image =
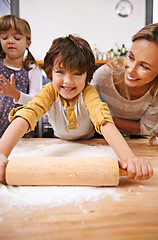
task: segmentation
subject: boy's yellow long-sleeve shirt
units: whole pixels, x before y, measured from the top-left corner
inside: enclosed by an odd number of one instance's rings
[[[28,103],[27,105],[14,109],[10,112],[9,119],[11,121],[17,117],[21,117],[27,120],[29,124],[29,128],[28,131],[33,130],[41,116],[48,112],[49,123],[51,124],[55,135],[60,138],[67,140],[86,139],[92,137],[95,133],[93,125],[100,134],[100,126],[108,121],[109,122],[113,123],[112,117],[107,106],[107,104],[102,102],[96,89],[92,85],[87,85],[85,89],[77,96],[75,98],[70,106],[67,104],[66,100],[59,95],[55,90],[52,83],[52,82],[43,86],[39,94],[35,96],[33,100]]]

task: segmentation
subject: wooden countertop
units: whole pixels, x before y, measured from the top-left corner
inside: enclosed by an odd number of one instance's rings
[[[86,211],[76,207],[75,204],[70,204],[63,206],[54,207],[44,206],[31,208],[27,207],[23,207],[19,208],[16,206],[12,208],[5,208],[0,199],[0,239],[5,240],[21,240],[25,239],[42,240],[99,240],[103,239],[112,240],[158,240],[158,146],[150,146],[147,139],[131,139],[126,141],[137,155],[142,156],[146,159],[150,160],[154,168],[154,176],[148,181],[133,181],[121,177],[119,187],[111,188],[123,195],[119,201],[115,201],[110,198],[105,198],[95,202],[87,202],[83,203],[84,208]],[[102,139],[93,139],[89,140],[76,141],[78,143],[92,145],[101,144],[106,146],[106,142]],[[29,141],[34,147],[34,142],[41,141],[41,139],[22,139],[22,145]]]

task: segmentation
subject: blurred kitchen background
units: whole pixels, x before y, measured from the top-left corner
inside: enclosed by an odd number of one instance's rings
[[[144,26],[149,23],[158,21],[158,0],[129,0],[132,6],[132,10],[128,17],[122,17],[118,15],[117,5],[120,0],[45,0],[0,0],[0,16],[7,14],[12,13],[26,19],[30,24],[32,31],[32,43],[30,49],[38,61],[43,59],[51,44],[53,39],[60,36],[64,36],[71,33],[73,34],[77,34],[86,39],[90,44],[93,49],[97,49],[99,53],[103,53],[103,57],[98,56],[101,60],[106,58],[105,54],[112,49],[116,52],[124,43],[127,50],[130,48],[131,42],[131,36]]]
[[[30,50],[38,61],[41,67],[42,67],[45,54],[49,49],[54,38],[71,34],[77,34],[81,37],[85,38],[88,41],[92,48],[96,57],[96,62],[98,66],[103,64],[110,59],[118,55],[127,53],[131,45],[131,38],[139,29],[148,24],[158,22],[158,0],[80,0],[4,0],[0,0],[0,17],[6,14],[14,14],[27,20],[31,26],[32,34],[32,42]],[[53,137],[53,131],[49,126],[47,114],[40,119],[38,126],[38,137]],[[43,73],[43,85],[49,81]]]

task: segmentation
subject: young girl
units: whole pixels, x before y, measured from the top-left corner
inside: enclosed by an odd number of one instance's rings
[[[42,74],[40,69],[36,67],[37,65],[36,61],[30,52],[29,47],[31,43],[31,30],[29,25],[26,20],[20,19],[19,17],[12,15],[6,15],[0,18],[0,81],[0,138],[9,124],[8,115],[12,108],[22,105],[26,104],[28,101],[32,100],[35,95],[40,91],[42,80]],[[27,55],[25,59],[24,58],[25,50],[27,50]]]
[[[118,58],[109,63],[102,66],[95,72],[91,83],[101,94],[106,103],[107,103],[113,117],[113,119],[117,127],[128,134],[139,134],[143,135],[150,134],[156,137],[158,130],[158,22],[144,27],[134,35],[132,39],[133,43],[132,46],[125,59],[123,58]]]
[[[52,81],[43,87],[38,95],[24,107],[20,107],[17,109],[13,109],[10,114],[10,119],[12,122],[0,140],[0,165],[0,179],[4,179],[5,169],[7,162],[7,158],[15,145],[23,135],[26,132],[33,130],[39,118],[48,111],[49,121],[57,137],[67,140],[85,139],[90,138],[94,135],[95,132],[92,123],[94,124],[96,130],[101,133],[114,150],[120,159],[119,163],[122,168],[127,168],[128,172],[128,177],[137,180],[142,180],[150,178],[153,174],[151,166],[149,162],[135,156],[120,133],[115,126],[106,104],[101,101],[97,92],[94,87],[89,84],[95,69],[95,59],[89,44],[82,38],[69,35],[68,37],[55,39],[50,49],[47,53],[44,60],[45,68],[48,78],[52,79]]]

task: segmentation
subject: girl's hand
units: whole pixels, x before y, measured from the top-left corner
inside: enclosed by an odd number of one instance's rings
[[[11,82],[9,82],[6,78],[1,75],[0,76],[0,80],[3,80],[1,81],[0,82],[0,95],[2,95],[14,98],[16,102],[19,100],[20,96],[20,92],[16,89],[15,85],[15,81],[14,74],[11,74]]]
[[[127,169],[128,173],[127,177],[130,179],[137,180],[146,180],[152,177],[153,173],[153,169],[149,161],[142,159],[144,158],[136,157],[132,157],[134,158],[129,158],[125,160],[119,160],[119,164],[120,168]]]
[[[4,154],[0,153],[0,181],[6,180],[5,179],[5,172],[8,161],[6,156]]]

